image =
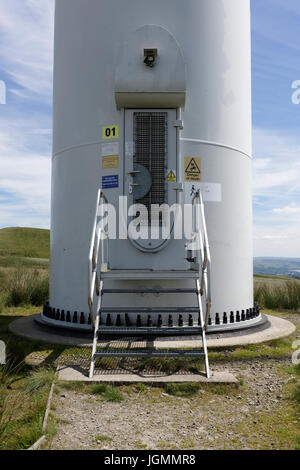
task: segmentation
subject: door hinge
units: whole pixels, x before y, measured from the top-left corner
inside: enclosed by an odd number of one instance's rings
[[[171,183],[171,188],[176,191],[181,192],[185,191],[184,190],[183,185],[183,183],[179,182],[178,182]]]
[[[180,129],[181,130],[185,129],[184,128],[184,121],[182,120],[176,120],[173,125],[175,127]]]

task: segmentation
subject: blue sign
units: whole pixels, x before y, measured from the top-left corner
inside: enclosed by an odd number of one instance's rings
[[[106,189],[117,188],[119,187],[119,176],[117,175],[113,175],[111,176],[103,176],[102,179],[102,189]]]

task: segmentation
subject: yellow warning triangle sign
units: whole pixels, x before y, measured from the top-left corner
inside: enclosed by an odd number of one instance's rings
[[[197,163],[195,158],[192,158],[189,163],[186,169],[186,173],[199,174],[201,174],[201,171]]]
[[[176,182],[176,176],[175,174],[171,169],[167,177],[167,182]]]
[[[185,177],[185,181],[196,182],[201,182],[201,175],[202,177],[201,170],[201,159],[198,157],[185,157],[184,159]]]

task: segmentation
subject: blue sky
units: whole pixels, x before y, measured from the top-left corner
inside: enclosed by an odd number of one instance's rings
[[[253,190],[254,202],[254,243],[256,256],[283,256],[300,257],[300,105],[292,104],[292,83],[300,78],[300,0],[252,0],[253,124],[254,180]],[[7,89],[7,104],[0,106],[0,227],[19,226],[48,228],[50,215],[50,180],[52,73],[53,51],[53,0],[0,0],[0,80],[5,82]]]

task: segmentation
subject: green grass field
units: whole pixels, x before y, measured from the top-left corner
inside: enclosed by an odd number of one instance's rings
[[[30,305],[38,306],[48,300],[49,290],[49,267],[50,245],[50,231],[46,230],[21,228],[8,228],[0,230],[0,312],[9,307],[14,307]]]
[[[284,283],[281,281],[287,281],[296,282],[300,284],[300,280],[285,276],[278,276],[262,274],[255,274],[254,277],[255,282],[258,284],[264,283],[269,284],[276,285]]]
[[[50,231],[48,230],[25,228],[6,228],[0,230],[0,257],[9,258],[9,257],[30,258],[35,258],[43,260],[48,260],[50,256]]]

